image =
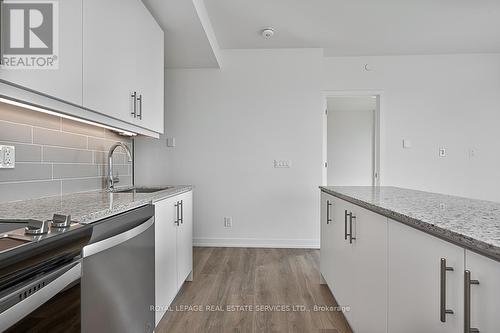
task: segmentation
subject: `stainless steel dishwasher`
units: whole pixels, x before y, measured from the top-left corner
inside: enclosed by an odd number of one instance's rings
[[[151,309],[155,302],[154,285],[155,262],[154,255],[154,205],[147,205],[131,211],[94,223],[90,244],[83,248],[82,257],[81,298],[81,325],[83,333],[129,333],[153,332],[154,326],[154,313]]]

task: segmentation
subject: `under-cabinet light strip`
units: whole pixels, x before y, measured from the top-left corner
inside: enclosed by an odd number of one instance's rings
[[[51,115],[68,119],[87,124],[111,130],[117,132],[121,135],[128,136],[135,136],[138,134],[131,132],[127,131],[95,122],[68,115],[36,106],[0,97],[0,102],[8,104],[15,106],[29,109],[35,111],[40,112]]]

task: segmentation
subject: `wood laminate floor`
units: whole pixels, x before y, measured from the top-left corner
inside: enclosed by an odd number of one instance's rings
[[[314,311],[314,305],[326,305],[332,307],[337,304],[327,286],[320,284],[319,263],[319,251],[302,249],[264,249],[242,248],[194,248],[194,281],[185,283],[171,307],[157,328],[156,333],[227,332],[315,332],[352,333],[341,312],[333,311]],[[234,311],[227,311],[227,306],[232,306]],[[272,309],[264,307],[275,305]]]

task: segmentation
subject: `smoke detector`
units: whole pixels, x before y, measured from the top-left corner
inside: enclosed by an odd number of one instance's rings
[[[270,28],[266,28],[261,31],[261,33],[263,37],[263,38],[268,39],[272,38],[274,34],[274,30]]]

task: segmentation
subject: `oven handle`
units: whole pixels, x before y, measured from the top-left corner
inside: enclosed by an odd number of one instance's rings
[[[81,278],[81,262],[76,263],[72,263],[73,267],[63,273],[55,279],[36,292],[17,303],[0,314],[0,332],[2,332],[16,323],[62,291],[72,283]],[[43,281],[46,277],[42,277],[39,281]],[[63,271],[68,268],[64,268],[58,271]],[[35,285],[38,281],[30,283]]]
[[[141,234],[151,227],[154,223],[154,217],[151,217],[150,219],[138,226],[132,229],[126,231],[122,233],[103,240],[89,245],[85,246],[82,251],[82,257],[85,258],[119,245]]]

